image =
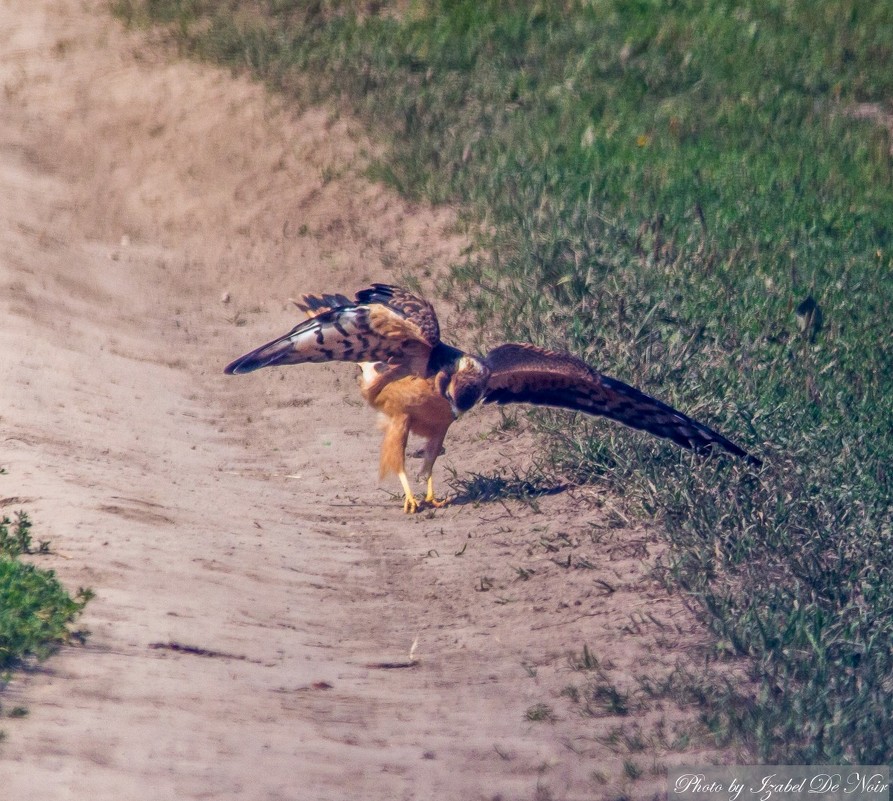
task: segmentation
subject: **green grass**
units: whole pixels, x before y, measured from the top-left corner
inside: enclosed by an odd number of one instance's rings
[[[42,542],[37,550],[32,547],[30,531],[31,523],[26,514],[19,512],[14,521],[7,517],[0,518],[0,687],[13,669],[20,666],[29,659],[44,659],[60,645],[86,635],[82,632],[73,632],[71,626],[93,594],[88,590],[80,589],[73,599],[52,572],[21,561],[21,554],[46,553],[49,545]]]
[[[661,519],[672,546],[665,564],[666,581],[683,592],[717,637],[717,652],[747,655],[758,690],[754,703],[734,697],[734,687],[702,697],[763,761],[884,763],[893,760],[893,514],[891,508],[893,389],[893,164],[890,132],[876,119],[855,116],[854,108],[888,108],[893,94],[893,5],[852,0],[594,0],[590,2],[417,2],[395,6],[338,2],[119,0],[114,6],[125,19],[163,23],[187,53],[251,71],[281,91],[342,104],[391,145],[373,172],[410,196],[456,204],[477,242],[476,252],[453,270],[441,289],[477,315],[483,332],[570,349],[605,371],[659,396],[739,441],[767,462],[760,474],[724,458],[704,460],[615,426],[551,413],[536,415],[555,466],[570,480],[610,483],[633,511]]]

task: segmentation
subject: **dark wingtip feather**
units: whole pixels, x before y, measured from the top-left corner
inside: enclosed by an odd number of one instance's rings
[[[356,302],[364,304],[368,304],[378,302],[386,302],[394,297],[395,292],[401,291],[399,287],[382,283],[373,283],[370,287],[360,290],[356,294]]]
[[[657,436],[666,438],[683,447],[705,455],[720,449],[739,458],[756,467],[761,466],[761,461],[713,429],[670,406],[618,380],[602,375],[599,379],[603,385],[613,390],[618,396],[633,402],[634,407],[638,408],[640,414],[627,415],[624,420],[610,414],[607,415],[631,427],[647,431]]]
[[[683,446],[689,448],[700,454],[706,455],[714,452],[717,446],[724,451],[741,459],[751,466],[758,468],[762,466],[763,462],[736,444],[716,433],[711,431],[715,438],[705,443],[690,443]]]
[[[742,454],[739,454],[744,461],[748,464],[756,468],[761,468],[763,465],[763,461],[760,459],[747,452],[742,450]]]
[[[313,295],[305,294],[298,300],[291,301],[301,310],[310,316],[317,316],[322,313],[335,309],[349,307],[353,305],[352,301],[344,295],[339,293],[333,294]]]
[[[245,367],[245,357],[240,357],[240,358],[232,362],[224,368],[224,374],[231,375],[246,373],[252,371],[256,367]]]
[[[709,454],[719,450],[724,451],[741,459],[752,466],[758,467],[762,466],[762,461],[713,429],[679,412],[675,413],[686,425],[678,431],[680,438],[678,439],[670,434],[670,438],[679,444],[700,454]],[[688,427],[692,427],[694,432],[684,430]]]
[[[268,343],[238,358],[225,367],[224,373],[230,375],[246,374],[267,366],[273,366],[281,362],[293,352],[292,344],[287,335]]]
[[[237,359],[225,367],[224,374],[231,375],[245,374],[253,371],[265,366],[265,363],[255,358],[251,358],[252,354],[248,354]]]

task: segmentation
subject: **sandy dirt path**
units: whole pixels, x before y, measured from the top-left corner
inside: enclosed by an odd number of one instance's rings
[[[661,789],[660,766],[685,759],[668,748],[685,716],[669,704],[636,702],[625,716],[595,707],[585,716],[567,688],[585,684],[567,659],[585,644],[602,659],[605,681],[629,690],[634,673],[674,664],[693,627],[686,613],[644,576],[654,541],[646,532],[619,527],[579,495],[544,498],[539,513],[527,506],[466,504],[409,519],[376,479],[378,435],[373,413],[360,404],[351,366],[313,366],[228,378],[220,370],[231,358],[293,325],[299,317],[286,299],[302,291],[351,290],[410,271],[425,276],[441,270],[464,247],[448,212],[412,207],[360,177],[368,144],[355,126],[320,109],[288,110],[259,87],[210,67],[180,62],[108,17],[102,4],[75,0],[0,0],[0,461],[2,510],[27,509],[55,553],[42,559],[69,587],[89,586],[97,593],[81,621],[92,633],[85,647],[69,648],[6,688],[3,703],[27,705],[29,717],[1,722],[0,781],[3,799],[151,801],[170,799],[592,799],[619,793],[646,798]],[[481,415],[450,437],[444,464],[488,471],[502,451],[523,461],[520,444],[493,431],[493,415]],[[645,756],[619,747],[611,731],[640,731],[653,740]],[[553,720],[527,719],[537,703],[551,707]],[[638,762],[643,775],[634,781],[622,761]],[[384,667],[406,661],[415,642],[413,668]]]

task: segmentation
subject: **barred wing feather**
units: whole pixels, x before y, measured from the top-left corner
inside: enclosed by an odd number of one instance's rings
[[[406,365],[410,371],[425,376],[431,351],[439,341],[439,330],[436,315],[428,303],[387,285],[376,284],[371,288],[357,293],[357,300],[352,302],[342,295],[306,296],[298,303],[311,317],[283,335],[238,358],[225,368],[226,374],[241,374],[270,366],[337,361],[360,362],[383,362]]]
[[[524,344],[504,344],[492,350],[484,360],[491,371],[483,398],[483,403],[526,403],[564,408],[604,417],[673,441],[683,447],[701,452],[717,446],[756,465],[761,462],[715,431],[662,402],[620,381],[600,374],[576,357]]]

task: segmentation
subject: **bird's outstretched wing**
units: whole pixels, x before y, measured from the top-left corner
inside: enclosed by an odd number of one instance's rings
[[[622,382],[600,374],[576,357],[525,344],[504,344],[490,351],[483,361],[490,370],[482,402],[502,404],[519,402],[558,407],[606,417],[634,428],[669,439],[682,446],[697,451],[705,451],[717,446],[756,465],[761,462],[718,433],[667,405]]]
[[[288,333],[240,357],[225,368],[226,374],[241,374],[268,366],[330,361],[381,362],[404,366],[411,372],[424,376],[431,350],[439,344],[439,328],[435,312],[430,304],[401,289],[383,284],[376,284],[357,293],[355,302],[341,295],[306,296],[297,304],[311,316]]]

